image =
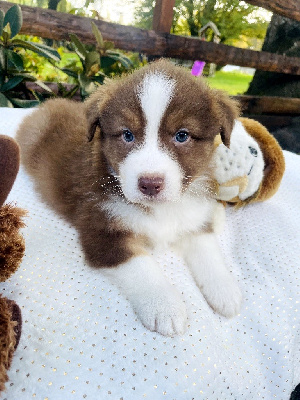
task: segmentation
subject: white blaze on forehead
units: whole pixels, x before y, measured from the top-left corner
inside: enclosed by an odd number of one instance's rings
[[[173,96],[175,85],[175,81],[159,71],[146,75],[138,88],[137,94],[146,120],[146,128],[145,132],[146,136],[146,141],[151,140],[157,142],[160,123],[163,116]]]
[[[122,190],[127,200],[139,203],[143,203],[146,199],[138,187],[138,179],[149,174],[164,178],[165,187],[157,196],[157,200],[168,200],[175,201],[180,197],[181,191],[182,172],[180,166],[171,156],[166,149],[161,147],[158,135],[161,121],[174,94],[175,81],[170,78],[161,72],[154,72],[146,75],[137,89],[137,95],[146,121],[146,125],[144,131],[144,143],[131,152],[121,164],[119,171]]]

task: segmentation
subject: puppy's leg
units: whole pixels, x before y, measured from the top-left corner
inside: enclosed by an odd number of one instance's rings
[[[84,215],[80,214],[81,220],[78,229],[87,261],[93,266],[100,269],[109,279],[119,287],[123,295],[127,297],[142,323],[149,329],[168,336],[185,333],[187,319],[186,308],[180,295],[165,278],[155,260],[149,254],[147,250],[147,239],[126,231],[113,230],[107,231],[106,226],[113,227],[113,222],[106,219],[105,214],[100,214],[95,218],[95,213],[89,212]]]
[[[149,255],[139,255],[132,258],[116,267],[101,269],[104,273],[113,282],[118,285],[122,292],[127,297],[135,311],[144,325],[151,331],[156,331],[162,335],[171,336],[184,333],[186,329],[186,323],[187,319],[186,308],[180,295],[164,277],[155,261]]]
[[[187,238],[183,245],[183,250],[185,259],[192,272],[195,280],[208,303],[215,311],[224,316],[231,317],[237,315],[240,309],[242,300],[242,295],[237,283],[231,273],[227,270],[215,236],[212,232],[208,234],[197,235]]]

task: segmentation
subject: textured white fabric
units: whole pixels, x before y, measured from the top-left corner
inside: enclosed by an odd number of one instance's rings
[[[21,170],[9,198],[28,210],[27,227],[23,230],[26,241],[26,254],[19,270],[6,282],[0,284],[1,293],[19,304],[23,314],[23,332],[9,374],[10,380],[2,397],[7,400],[116,399],[132,400],[145,398],[186,400],[199,399],[288,399],[293,388],[300,380],[299,280],[300,276],[300,157],[285,151],[286,173],[278,193],[265,203],[251,205],[239,210],[228,209],[224,231],[219,235],[219,241],[232,271],[238,279],[244,295],[244,303],[240,314],[231,320],[218,316],[209,308],[182,261],[174,252],[167,252],[156,255],[162,268],[183,295],[189,314],[188,332],[182,337],[167,338],[146,330],[136,317],[127,301],[97,270],[93,270],[85,263],[75,230],[57,216],[39,201],[29,177]],[[0,108],[0,133],[13,135],[17,125],[26,111]]]

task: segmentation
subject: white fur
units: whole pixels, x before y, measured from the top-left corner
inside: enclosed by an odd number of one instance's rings
[[[151,241],[154,248],[161,248],[172,245],[178,241],[182,236],[192,233],[196,233],[205,228],[206,224],[211,222],[214,202],[208,201],[202,197],[197,197],[193,196],[189,193],[185,193],[179,201],[167,203],[156,203],[149,211],[133,204],[129,204],[121,200],[112,198],[101,206],[110,216],[116,218],[122,227],[137,234],[146,235]]]
[[[239,311],[241,306],[242,298],[241,292],[235,280],[230,272],[226,268],[218,243],[214,234],[203,234],[189,237],[185,241],[180,243],[184,257],[188,265],[191,270],[195,280],[208,303],[215,311],[224,316],[229,317],[235,316]]]
[[[155,145],[158,141],[158,133],[161,120],[173,96],[175,85],[174,81],[163,74],[156,72],[157,73],[147,74],[138,89],[137,93],[146,121],[146,143],[152,142]]]
[[[145,203],[148,199],[138,190],[138,179],[143,176],[154,175],[164,178],[165,182],[165,188],[157,196],[156,201],[174,201],[178,200],[181,191],[182,173],[181,169],[177,162],[171,158],[167,151],[160,146],[159,139],[159,131],[161,120],[173,95],[175,82],[164,75],[160,73],[147,74],[138,89],[137,93],[146,121],[146,125],[144,134],[145,138],[143,145],[129,154],[121,165],[119,170],[122,189],[125,196],[129,201],[136,203]]]
[[[152,331],[156,331],[164,335],[171,336],[184,333],[186,329],[187,319],[186,308],[181,297],[177,291],[163,276],[158,266],[152,258],[148,256],[138,256],[131,259],[127,262],[118,266],[118,268],[108,268],[103,270],[104,274],[121,288],[126,295],[132,306],[135,311],[144,325]]]
[[[164,178],[165,182],[165,189],[158,193],[155,201],[177,201],[179,198],[181,190],[182,174],[180,167],[168,154],[160,149],[159,146],[151,142],[149,143],[146,142],[142,148],[129,154],[121,165],[119,171],[122,190],[127,200],[136,203],[140,203],[144,204],[151,201],[138,189],[138,179],[143,176],[154,175]]]
[[[263,155],[257,142],[249,135],[240,121],[236,121],[231,135],[230,146],[230,150],[221,143],[217,148],[214,155],[215,171],[215,178],[218,182],[221,185],[237,177],[247,177],[247,187],[241,194],[238,186],[221,187],[218,199],[227,201],[238,195],[241,200],[244,200],[254,194],[258,189],[263,178],[264,162]],[[254,157],[249,150],[249,145],[257,150],[257,157]]]

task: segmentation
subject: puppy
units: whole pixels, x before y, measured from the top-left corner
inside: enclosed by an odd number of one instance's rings
[[[102,86],[83,104],[61,99],[49,100],[25,119],[17,134],[24,166],[34,180],[43,200],[75,226],[78,231],[86,258],[90,265],[98,267],[116,283],[127,298],[142,322],[148,329],[170,336],[185,333],[187,318],[186,307],[179,293],[165,278],[150,252],[155,249],[171,246],[180,251],[191,271],[197,284],[210,306],[221,315],[232,317],[238,313],[241,305],[241,293],[235,280],[226,268],[212,228],[213,211],[216,203],[212,198],[211,165],[214,138],[220,132],[224,144],[228,147],[234,121],[238,114],[238,109],[235,103],[222,93],[209,89],[201,79],[195,79],[188,71],[162,60],[146,66],[124,78],[113,80]]]

